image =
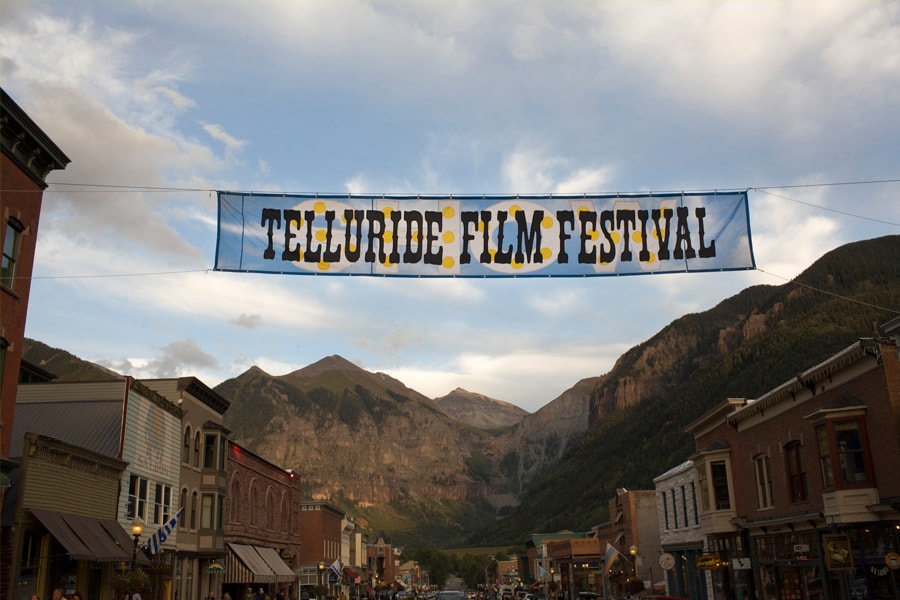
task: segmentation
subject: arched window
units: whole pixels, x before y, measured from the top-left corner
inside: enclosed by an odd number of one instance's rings
[[[808,498],[807,482],[802,450],[802,447],[799,441],[791,441],[785,447],[785,455],[787,464],[788,484],[789,497],[792,503],[805,502]]]
[[[186,513],[188,508],[187,505],[187,488],[182,488],[180,495],[178,508],[186,512],[182,514],[181,521],[182,524],[188,522],[188,516]]]
[[[193,467],[199,467],[200,462],[199,461],[200,455],[201,435],[199,429],[196,433],[194,440],[193,457]]]
[[[240,522],[240,518],[239,508],[241,505],[241,487],[240,482],[235,478],[232,482],[229,498],[230,499],[229,522],[234,523]]]
[[[191,429],[189,425],[185,430],[183,439],[182,460],[183,464],[189,464],[190,458]]]

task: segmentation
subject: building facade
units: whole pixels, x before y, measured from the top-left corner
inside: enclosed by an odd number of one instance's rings
[[[227,498],[222,512],[225,535],[226,562],[219,597],[226,592],[235,600],[246,597],[247,593],[260,591],[274,598],[297,598],[299,593],[297,587],[300,551],[300,479],[291,471],[279,467],[234,442],[228,441],[226,458]]]
[[[225,535],[223,515],[227,490],[226,461],[228,446],[228,430],[222,426],[223,417],[230,405],[229,401],[193,376],[167,379],[141,380],[144,384],[166,397],[183,411],[180,433],[180,480],[174,508],[183,511],[175,533],[160,545],[160,550],[154,557],[154,568],[161,573],[172,573],[175,597],[181,600],[200,600],[211,596],[217,597],[223,578],[222,567],[225,561]]]
[[[730,399],[687,427],[695,437],[697,452],[693,458],[700,505],[700,526],[706,537],[708,553],[702,560],[713,579],[714,598],[804,599],[884,599],[897,597],[897,577],[900,566],[900,432],[900,362],[896,319],[880,336],[859,341],[755,400]]]
[[[56,145],[31,119],[4,90],[0,88],[0,193],[0,246],[2,253],[0,260],[0,460],[8,460],[31,282],[34,263],[43,190],[47,188],[46,177],[53,170],[63,169],[70,161]],[[0,478],[6,473],[5,469],[0,472]],[[0,486],[1,495],[6,486]]]
[[[700,527],[698,498],[696,492],[695,471],[693,461],[686,461],[654,479],[657,497],[657,518],[660,535],[661,552],[657,559],[658,566],[664,575],[666,593],[671,596],[706,600],[712,595],[709,588],[711,581],[706,572],[697,568],[698,559],[706,553],[705,543],[706,539]]]

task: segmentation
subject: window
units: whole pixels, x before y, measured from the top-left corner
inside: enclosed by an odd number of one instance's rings
[[[154,518],[154,523],[161,525],[170,519],[172,515],[171,507],[172,491],[171,486],[160,484],[156,484],[155,491]]]
[[[659,493],[659,501],[661,502],[664,516],[665,528],[666,530],[670,530],[669,515],[667,499],[665,492]]]
[[[672,501],[673,513],[674,527],[677,529],[679,526],[676,498],[675,489],[671,489],[670,492]]]
[[[728,510],[731,508],[730,503],[728,476],[726,464],[724,461],[714,461],[710,466],[713,496],[715,504],[715,510]]]
[[[199,467],[199,461],[200,447],[201,439],[199,430],[197,431],[195,436],[194,443],[194,450],[193,467]]]
[[[801,451],[801,446],[799,441],[793,441],[785,446],[788,477],[788,488],[791,503],[805,502],[808,498],[806,476]]]
[[[196,491],[192,493],[191,504],[190,527],[192,529],[197,529],[198,503],[198,494]]]
[[[235,523],[239,521],[240,514],[239,510],[241,503],[241,487],[239,481],[235,479],[232,483],[231,489],[229,493],[230,503],[230,522]]]
[[[2,260],[0,263],[0,284],[7,287],[12,288],[16,277],[16,269],[20,253],[21,237],[24,226],[16,219],[10,217],[7,223],[3,241]]]
[[[190,458],[191,429],[188,426],[185,430],[183,439],[182,460],[183,464],[189,464]]]
[[[4,369],[6,357],[9,345],[6,339],[0,337],[0,388],[2,388],[3,376]]]
[[[696,480],[699,485],[698,486],[700,490],[700,504],[704,512],[710,510],[710,498],[707,474],[705,465],[699,465],[696,469]]]
[[[830,446],[827,429],[824,425],[816,428],[817,442],[818,446],[820,467],[823,481],[823,485],[826,489],[834,487],[834,476],[831,458]]]
[[[127,519],[133,519],[137,517],[147,522],[147,517],[148,491],[149,485],[148,480],[133,474],[130,476],[129,487],[127,513]]]
[[[773,505],[771,472],[769,455],[764,454],[758,454],[754,459],[756,474],[757,486],[758,506],[760,509],[771,508]]]
[[[225,498],[222,494],[217,495],[216,520],[216,528],[221,530],[223,527],[223,518]]]
[[[200,529],[211,529],[213,525],[213,520],[214,516],[213,512],[214,506],[214,494],[202,494],[201,499],[201,508]]]
[[[694,482],[692,480],[691,484],[692,494],[692,502],[693,512],[695,520],[695,524],[699,524],[699,517],[697,500],[696,487]]]
[[[868,481],[865,456],[859,421],[853,421],[839,422],[834,424],[835,439],[838,452],[838,461],[842,484],[856,484]]]
[[[203,457],[203,468],[208,469],[215,468],[217,464],[216,461],[216,452],[218,436],[214,434],[205,434],[204,438]]]
[[[188,518],[187,512],[187,488],[182,488],[180,495],[180,500],[179,505],[180,509],[185,511],[181,518],[181,523],[182,527],[186,523]]]
[[[687,501],[686,490],[685,486],[681,485],[681,493],[682,505],[684,517],[684,526],[687,527],[689,526],[689,517]]]

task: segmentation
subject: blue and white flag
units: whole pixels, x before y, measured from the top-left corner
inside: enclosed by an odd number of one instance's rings
[[[342,570],[340,560],[338,557],[330,566],[330,569],[336,574],[338,578],[342,578]]]
[[[147,544],[148,554],[153,555],[159,553],[160,547],[168,538],[176,527],[182,516],[183,512],[183,507],[170,519],[159,528],[148,540]]]
[[[620,554],[620,552],[613,547],[608,541],[604,558],[604,576],[607,575],[613,563]]]

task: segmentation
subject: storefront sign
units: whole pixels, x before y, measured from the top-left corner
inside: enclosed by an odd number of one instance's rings
[[[794,556],[794,560],[800,562],[810,561],[812,559],[810,551],[810,548],[808,544],[795,544],[793,547]]]
[[[720,561],[718,555],[706,554],[697,558],[695,565],[698,569],[705,570],[716,570],[720,565]]]
[[[849,535],[845,534],[824,534],[822,540],[825,554],[826,568],[829,570],[850,570],[854,568],[854,564],[850,542]]]
[[[900,554],[893,552],[889,552],[885,557],[885,563],[891,570],[895,570],[900,568]]]
[[[206,573],[215,573],[220,574],[225,572],[225,566],[224,562],[218,561],[213,561],[209,563],[206,569]]]

